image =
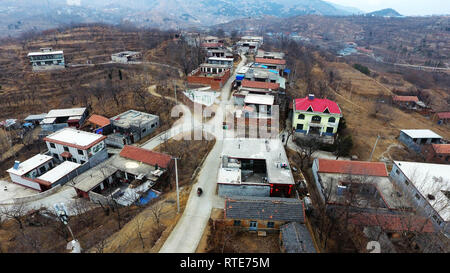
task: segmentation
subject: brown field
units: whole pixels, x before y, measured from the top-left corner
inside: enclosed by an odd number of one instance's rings
[[[375,100],[378,96],[389,95],[390,90],[379,82],[368,77],[345,64],[340,64],[330,63],[329,65],[336,68],[341,76],[343,81],[349,80],[352,84],[351,90],[340,89],[336,92],[334,89],[336,100],[342,111],[348,127],[352,134],[354,143],[353,154],[356,154],[362,160],[368,160],[378,133],[381,138],[378,143],[375,151],[373,160],[378,160],[390,144],[399,143],[396,139],[399,135],[401,129],[431,129],[446,139],[450,139],[450,131],[445,127],[437,125],[428,118],[415,112],[407,113],[395,107],[386,105],[392,120],[387,122],[383,119],[373,117],[372,113],[375,105]],[[355,76],[359,73],[361,75]]]

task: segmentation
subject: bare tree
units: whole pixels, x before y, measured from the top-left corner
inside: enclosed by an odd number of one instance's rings
[[[306,136],[303,137],[298,137],[295,139],[295,143],[298,147],[297,152],[298,157],[299,155],[300,161],[300,167],[303,171],[305,169],[304,168],[310,164],[311,164],[312,154],[317,151],[320,147],[320,143],[318,139],[314,137]],[[306,166],[305,165],[306,162]]]
[[[24,202],[20,202],[12,205],[0,206],[0,217],[4,217],[7,219],[11,219],[15,220],[18,224],[20,229],[23,229],[23,216],[26,214],[27,210],[26,206]]]

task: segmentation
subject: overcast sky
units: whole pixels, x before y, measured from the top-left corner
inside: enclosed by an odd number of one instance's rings
[[[353,7],[360,9],[365,12],[369,12],[386,8],[392,8],[394,9],[403,15],[421,15],[444,14],[450,14],[450,0],[326,0],[326,1],[346,6]]]

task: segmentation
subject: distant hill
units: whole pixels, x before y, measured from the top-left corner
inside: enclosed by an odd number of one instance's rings
[[[333,6],[338,9],[343,11],[349,13],[349,15],[360,15],[365,13],[365,12],[357,8],[345,6],[329,2],[326,2],[329,4]]]
[[[126,0],[48,0],[44,1],[26,0],[2,0],[0,7],[0,36],[10,35],[14,36],[32,29],[39,30],[56,27],[62,24],[99,22],[111,24],[118,24],[122,22],[129,22],[139,27],[152,27],[164,29],[173,29],[191,27],[206,27],[216,24],[224,23],[241,18],[261,18],[265,16],[271,16],[281,18],[303,15],[345,16],[355,14],[355,9],[339,6],[320,0],[242,0],[238,1],[232,0]]]
[[[368,13],[366,13],[366,16],[372,16],[389,17],[402,17],[402,15],[395,10],[391,8],[387,8],[389,9],[383,9],[381,10]]]

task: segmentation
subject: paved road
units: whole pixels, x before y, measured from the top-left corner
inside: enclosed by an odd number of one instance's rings
[[[222,124],[223,120],[223,116],[217,115],[209,121],[203,129],[217,136],[215,145],[207,157],[202,167],[198,177],[198,181],[192,188],[184,213],[160,250],[161,253],[191,253],[195,252],[200,241],[211,214],[211,208],[216,207],[223,208],[224,200],[215,194],[216,186],[216,179],[221,160],[220,156],[223,148],[223,141],[221,137],[223,134]],[[232,82],[236,75],[236,71],[246,63],[246,58],[242,55],[242,59],[238,67],[222,89],[222,93],[220,107],[222,110],[231,100],[230,95]],[[203,193],[199,198],[195,190],[199,187],[203,188]]]

